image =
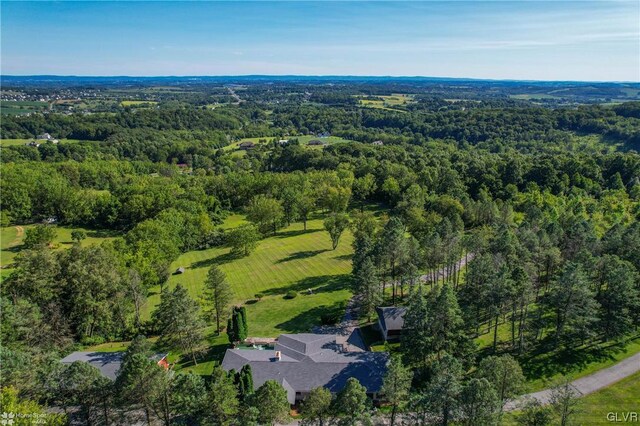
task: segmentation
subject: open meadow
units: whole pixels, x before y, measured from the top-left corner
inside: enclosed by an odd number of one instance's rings
[[[276,337],[279,333],[308,331],[313,325],[320,324],[320,314],[343,309],[342,305],[350,296],[349,289],[352,250],[351,245],[352,237],[348,230],[344,233],[336,250],[332,250],[329,235],[324,231],[321,218],[308,221],[306,232],[301,223],[295,223],[260,241],[256,249],[248,257],[236,257],[229,255],[230,248],[215,248],[184,253],[172,265],[172,271],[184,266],[185,272],[179,275],[171,275],[167,285],[172,287],[179,283],[186,287],[194,298],[199,298],[203,295],[204,283],[209,268],[215,264],[225,273],[234,293],[234,304],[246,304],[249,321],[250,335],[256,337]],[[147,318],[160,300],[160,288],[152,288],[144,311]],[[234,215],[227,220],[236,225],[242,223],[242,216]],[[292,299],[285,298],[286,293],[293,290],[299,295]],[[261,292],[264,296],[259,302],[254,296]]]

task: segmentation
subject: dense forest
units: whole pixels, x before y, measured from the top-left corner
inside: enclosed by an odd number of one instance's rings
[[[217,368],[210,375],[181,374],[165,378],[148,361],[149,341],[139,336],[155,336],[197,364],[203,340],[199,305],[179,287],[167,287],[171,264],[184,252],[231,246],[240,256],[249,254],[257,242],[289,224],[320,214],[335,246],[348,227],[353,235],[352,271],[348,287],[356,297],[362,319],[370,318],[382,303],[406,306],[405,331],[385,377],[386,410],[392,424],[499,424],[504,402],[521,393],[525,379],[521,369],[605,342],[623,342],[637,335],[640,324],[640,119],[640,102],[600,104],[595,100],[578,104],[575,97],[552,103],[513,99],[514,87],[468,86],[463,94],[440,83],[384,83],[372,82],[247,84],[228,95],[226,85],[203,83],[150,107],[116,107],[108,112],[2,115],[2,139],[30,139],[47,132],[62,142],[1,146],[2,227],[32,225],[2,287],[2,400],[62,407],[81,407],[80,417],[88,424],[114,423],[116,414],[138,409],[166,424],[268,424],[283,417],[280,389],[248,389]],[[364,422],[374,412],[355,382],[333,398],[319,388],[300,410],[308,424]],[[74,349],[114,341],[130,341],[121,376],[113,383],[77,366],[65,369],[55,362]],[[50,249],[56,226],[80,227],[118,235],[98,245],[83,245],[80,232],[69,250]],[[361,100],[404,92],[414,94],[408,104],[379,108],[363,106]],[[160,286],[163,299],[149,320],[141,316],[141,308],[153,287]],[[330,135],[344,139],[315,150],[301,141],[304,136]],[[251,225],[226,230],[220,225],[232,213],[245,213]],[[525,408],[522,415],[543,418],[551,425],[553,414],[538,405]],[[232,313],[228,300],[215,314],[218,331]],[[241,152],[232,145],[247,138],[261,138],[253,149]],[[492,343],[479,351],[474,339],[488,332]],[[385,211],[381,220],[363,207],[374,204]],[[189,324],[172,324],[176,316],[193,319]],[[208,108],[212,96],[220,103]]]

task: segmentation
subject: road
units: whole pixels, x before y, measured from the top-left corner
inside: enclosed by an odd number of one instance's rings
[[[577,395],[581,396],[589,394],[611,385],[639,371],[640,371],[640,352],[628,358],[627,358],[612,366],[589,375],[575,380],[570,383],[570,386],[576,391]],[[536,399],[543,404],[549,404],[552,393],[552,389],[546,389],[541,391],[521,396],[515,400],[505,403],[505,411],[509,411],[517,409],[522,401],[528,398],[532,398]]]
[[[458,262],[456,266],[456,270],[459,271],[470,261],[473,259],[474,255],[473,253],[468,253],[467,255],[462,257]],[[437,277],[436,281],[439,281],[440,279],[444,279],[448,277],[448,270],[445,266],[436,273]],[[430,280],[431,276],[426,274],[419,277],[421,281],[426,282]]]

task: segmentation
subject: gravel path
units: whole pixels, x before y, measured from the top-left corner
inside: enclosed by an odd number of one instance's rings
[[[570,385],[576,392],[580,396],[589,394],[611,385],[639,371],[640,371],[640,352],[628,358],[627,358],[612,366],[589,375],[572,381]],[[532,398],[536,399],[543,404],[549,404],[552,393],[552,389],[546,389],[541,391],[520,396],[517,400],[510,401],[505,404],[505,410],[510,411],[518,408],[519,404],[527,398]]]

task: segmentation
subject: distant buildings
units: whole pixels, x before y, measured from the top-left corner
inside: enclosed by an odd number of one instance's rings
[[[375,140],[377,141],[372,142],[372,145],[378,146],[382,146],[384,145],[383,141],[379,140]]]
[[[325,145],[325,142],[318,139],[312,139],[314,140],[310,140],[308,143],[309,146],[320,146]]]
[[[288,401],[292,404],[303,400],[313,388],[324,387],[335,393],[340,391],[345,385],[348,378],[354,377],[364,386],[371,397],[376,398],[381,387],[389,355],[384,352],[346,352],[342,346],[337,343],[335,335],[302,333],[304,334],[281,334],[273,350],[227,349],[222,365],[223,369],[227,371],[233,370],[240,371],[244,365],[251,365],[255,390],[268,380],[275,380],[286,389]]]
[[[36,139],[39,141],[44,141],[51,142],[55,144],[56,144],[59,142],[58,140],[53,138],[49,133],[44,133],[42,134],[37,136]]]
[[[254,148],[255,147],[255,143],[250,141],[244,141],[239,144],[239,149],[244,150],[249,150]]]
[[[403,307],[378,307],[376,310],[378,317],[378,326],[384,340],[397,340],[400,338],[404,324],[404,317],[407,309]]]

